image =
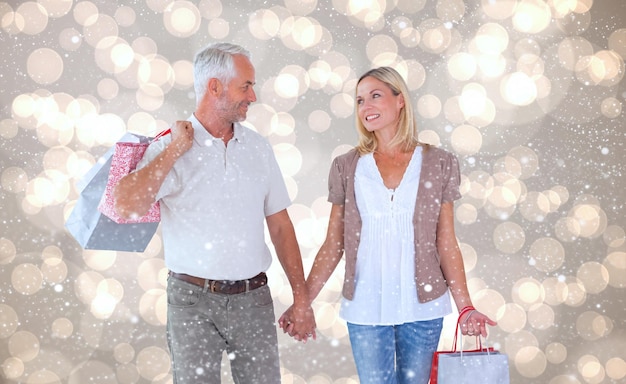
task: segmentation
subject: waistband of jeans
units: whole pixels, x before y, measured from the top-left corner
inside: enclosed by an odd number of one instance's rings
[[[178,273],[170,271],[169,276],[203,288],[203,292],[208,292],[224,294],[238,294],[248,292],[267,285],[267,275],[263,272],[249,279],[241,280],[214,280],[197,277],[191,275]]]

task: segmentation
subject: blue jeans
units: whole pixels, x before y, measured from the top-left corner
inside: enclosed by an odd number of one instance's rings
[[[428,383],[433,354],[437,348],[443,324],[443,318],[433,320],[412,322],[398,325],[386,326],[347,324],[356,367],[361,384],[409,384]]]
[[[228,353],[233,381],[238,384],[278,384],[281,380],[275,320],[272,296],[267,285],[245,293],[229,295],[205,292],[202,287],[196,286],[169,276],[167,289],[168,305],[167,336],[171,354],[174,384],[198,384],[221,383],[222,359],[224,350]]]

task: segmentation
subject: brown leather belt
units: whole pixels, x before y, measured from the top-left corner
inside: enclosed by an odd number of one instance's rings
[[[238,294],[250,291],[261,287],[267,284],[267,275],[263,272],[249,279],[233,281],[227,280],[211,280],[184,274],[177,273],[170,271],[169,275],[182,281],[202,287],[207,291],[214,293],[229,294]]]

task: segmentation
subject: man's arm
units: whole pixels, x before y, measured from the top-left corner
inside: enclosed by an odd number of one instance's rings
[[[297,242],[293,225],[286,209],[266,218],[271,240],[275,248],[277,256],[286,274],[292,289],[294,299],[293,308],[295,320],[293,331],[294,338],[305,341],[310,337],[315,338],[315,331],[316,325],[313,311],[310,304],[309,295],[305,281],[302,261],[299,246]]]
[[[172,141],[158,156],[142,169],[131,173],[122,178],[114,190],[115,204],[115,208],[120,216],[127,218],[135,216],[142,216],[146,214],[155,200],[158,192],[165,178],[174,165],[177,159],[188,150],[190,149],[193,141],[193,128],[191,122],[185,121],[177,121],[172,130]]]
[[[309,296],[309,305],[313,302],[336,268],[343,255],[344,247],[343,237],[344,219],[344,205],[339,205],[333,204],[331,210],[326,238],[320,249],[318,251],[311,270],[306,280]],[[293,336],[293,328],[292,319],[297,319],[298,315],[294,313],[293,306],[286,310],[279,319],[279,326],[287,333]]]

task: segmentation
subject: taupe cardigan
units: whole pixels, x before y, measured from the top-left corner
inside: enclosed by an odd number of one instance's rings
[[[413,223],[415,234],[415,277],[419,302],[427,302],[435,299],[444,294],[448,287],[441,269],[436,244],[436,237],[439,215],[442,202],[451,202],[462,197],[459,191],[460,179],[459,163],[454,155],[442,149],[424,145],[422,153],[422,164]],[[356,203],[354,184],[354,177],[359,155],[353,148],[347,153],[336,157],[333,161],[328,179],[329,193],[328,201],[333,204],[344,205],[344,252],[346,257],[343,296],[350,301],[354,297],[357,253],[362,222]]]

